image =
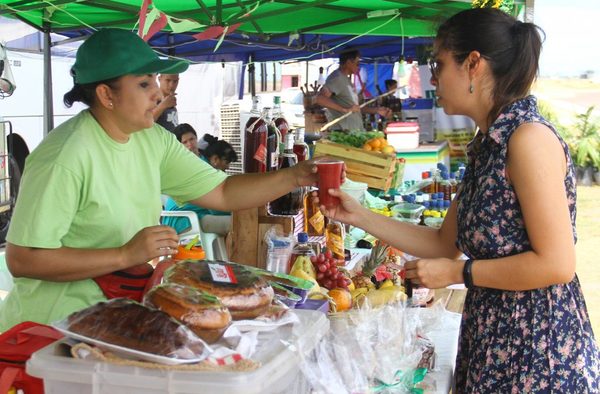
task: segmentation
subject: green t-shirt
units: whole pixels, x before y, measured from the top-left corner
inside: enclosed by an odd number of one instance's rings
[[[200,160],[177,141],[174,135],[157,125],[131,135],[128,143],[119,143],[110,138],[87,109],[52,131],[27,159],[17,202],[7,237],[7,241],[16,245],[51,249],[63,246],[75,248],[108,248],[124,246],[140,229],[159,224],[161,209],[161,193],[170,195],[179,200],[187,201],[200,197],[225,181],[226,175]],[[70,313],[106,299],[93,279],[70,282],[53,282],[16,277],[14,287],[0,308],[0,332],[24,320],[47,323],[63,318]]]

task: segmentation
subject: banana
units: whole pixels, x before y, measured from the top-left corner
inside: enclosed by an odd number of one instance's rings
[[[289,274],[298,278],[304,279],[309,281],[313,283],[313,286],[309,292],[309,294],[320,291],[320,287],[317,282],[315,278],[312,278],[309,274],[302,270],[298,268],[294,269],[291,270]]]
[[[302,271],[306,273],[310,277],[313,279],[316,279],[316,272],[314,267],[308,256],[298,256],[293,263],[291,271]]]

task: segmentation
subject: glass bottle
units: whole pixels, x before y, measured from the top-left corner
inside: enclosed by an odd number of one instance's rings
[[[327,249],[331,251],[333,255],[333,258],[337,260],[338,265],[344,265],[345,263],[344,243],[345,231],[343,226],[340,222],[333,220],[329,220],[325,230],[326,240],[326,245]]]
[[[266,107],[263,111],[268,132],[267,133],[267,139],[266,146],[267,156],[266,163],[267,171],[276,171],[279,167],[279,161],[281,136],[272,119],[272,112],[271,108]]]
[[[269,213],[273,215],[296,215],[301,211],[303,203],[304,187],[298,187],[290,192],[269,203]],[[285,145],[285,149],[279,160],[280,164],[279,169],[291,167],[297,164],[297,158],[293,151],[294,136],[292,132],[286,135]]]
[[[263,173],[267,171],[267,126],[263,117],[258,108],[259,102],[259,97],[253,96],[253,104],[251,112],[251,116],[248,120],[245,126],[244,139],[244,171],[247,173]]]
[[[299,232],[297,238],[297,242],[292,251],[289,264],[288,270],[287,272],[289,273],[299,257],[306,257],[308,261],[305,262],[305,264],[312,264],[309,260],[311,256],[315,256],[315,253],[312,247],[308,242],[308,234],[304,232]]]
[[[304,231],[310,236],[320,236],[324,235],[325,225],[325,219],[324,215],[320,211],[318,203],[316,202],[317,196],[313,196],[312,190],[307,192],[304,201]]]
[[[286,135],[289,131],[289,125],[283,114],[281,107],[281,96],[274,96],[273,101],[274,105],[273,106],[273,121],[276,127],[280,133],[280,142],[283,143]]]
[[[309,159],[309,146],[305,143],[304,138],[305,132],[304,128],[297,128],[295,131],[295,138],[293,150],[297,157],[299,162]]]

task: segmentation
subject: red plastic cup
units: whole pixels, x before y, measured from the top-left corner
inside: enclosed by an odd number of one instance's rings
[[[340,160],[330,159],[323,159],[316,162],[318,170],[318,184],[320,204],[325,206],[328,209],[334,208],[340,204],[340,199],[329,194],[328,189],[339,189],[341,185],[341,178],[344,162]]]

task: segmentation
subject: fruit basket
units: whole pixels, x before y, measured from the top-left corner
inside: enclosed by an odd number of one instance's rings
[[[397,162],[396,156],[352,147],[335,143],[325,140],[317,141],[314,153],[314,157],[326,156],[340,159],[345,162],[347,174],[353,181],[367,183],[368,187],[379,189],[385,191],[394,186],[393,183]]]

